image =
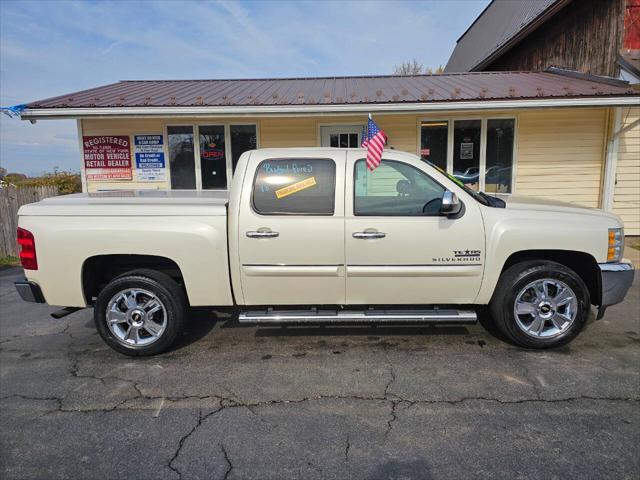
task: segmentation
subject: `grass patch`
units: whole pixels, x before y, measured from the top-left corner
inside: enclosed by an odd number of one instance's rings
[[[20,260],[16,257],[10,256],[6,256],[4,257],[0,257],[0,266],[16,266],[20,264]]]
[[[636,244],[634,245],[630,245],[630,247],[636,249],[636,250],[640,250],[640,244]]]

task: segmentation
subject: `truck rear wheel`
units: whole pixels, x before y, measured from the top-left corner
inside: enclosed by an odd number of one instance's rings
[[[540,349],[558,347],[571,341],[586,325],[590,311],[590,298],[588,288],[580,277],[572,270],[556,262],[548,261],[526,261],[512,266],[502,273],[490,304],[490,311],[497,327],[509,340],[522,347]]]
[[[184,293],[175,281],[166,274],[151,270],[136,270],[122,275],[111,281],[98,295],[94,310],[94,319],[98,332],[106,343],[115,350],[128,356],[146,356],[161,353],[170,347],[182,330],[185,319],[186,301]]]

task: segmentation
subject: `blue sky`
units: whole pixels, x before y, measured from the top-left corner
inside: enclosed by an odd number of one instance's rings
[[[301,76],[391,74],[395,65],[413,57],[430,68],[445,64],[458,38],[487,4],[488,0],[452,0],[412,2],[266,1],[182,2],[22,1],[0,0],[0,105],[9,106],[127,79],[243,78]],[[0,115],[0,167],[33,175],[54,169],[78,170],[80,165],[75,121],[40,121],[34,125]]]

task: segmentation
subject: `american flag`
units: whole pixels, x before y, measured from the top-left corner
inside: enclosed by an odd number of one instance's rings
[[[367,149],[367,156],[366,161],[368,169],[372,171],[380,165],[382,154],[387,138],[384,132],[380,129],[369,115],[366,133],[363,126],[362,147]]]

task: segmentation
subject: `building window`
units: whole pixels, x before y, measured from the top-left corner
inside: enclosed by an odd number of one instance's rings
[[[454,125],[453,166],[453,175],[462,181],[471,188],[479,191],[480,180],[481,120],[455,120]]]
[[[202,125],[198,127],[199,132],[200,162],[202,189],[227,189],[227,163],[226,154],[225,129],[223,125],[207,126]]]
[[[257,130],[256,125],[231,125],[230,128],[231,146],[232,158],[232,172],[234,172],[238,161],[241,155],[248,150],[252,150],[257,148]]]
[[[485,191],[495,193],[510,193],[512,183],[514,132],[514,119],[489,119],[487,122],[487,138],[486,157],[485,180]]]
[[[442,168],[459,179],[468,186],[474,189],[494,193],[511,193],[513,189],[513,174],[515,131],[515,118],[477,118],[473,119],[454,119],[450,121],[422,121],[420,125],[420,157]]]
[[[167,126],[167,141],[170,165],[171,189],[227,189],[230,178],[240,157],[244,152],[257,148],[257,124],[243,124],[237,125],[219,124],[217,125],[201,125]],[[194,146],[194,137],[199,141]]]
[[[330,147],[347,148],[359,148],[360,146],[358,143],[358,133],[331,133],[330,136]]]
[[[434,164],[444,170],[446,170],[447,166],[448,121],[431,121],[421,123],[420,148],[420,154],[421,158]]]
[[[171,178],[171,189],[195,189],[196,187],[193,126],[168,126],[167,131]]]

